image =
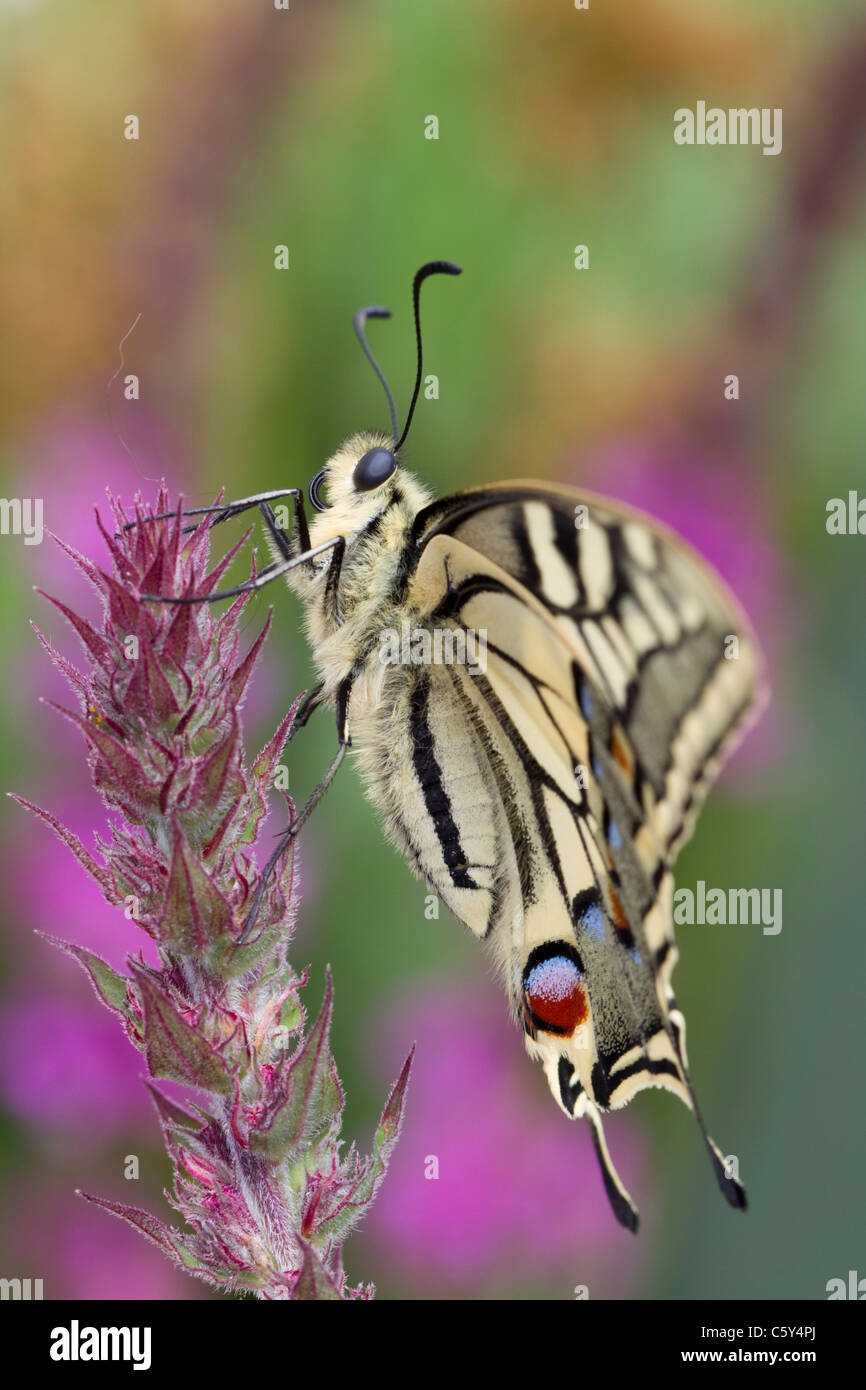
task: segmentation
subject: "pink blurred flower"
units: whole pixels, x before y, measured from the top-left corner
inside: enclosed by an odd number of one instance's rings
[[[16,481],[9,486],[18,496],[42,499],[45,534],[41,546],[23,546],[16,552],[31,584],[65,593],[89,618],[98,614],[98,606],[85,579],[70,564],[67,556],[46,532],[61,536],[73,549],[103,562],[108,553],[96,522],[95,507],[107,512],[106,488],[110,482],[115,494],[129,501],[147,480],[161,477],[167,452],[174,480],[182,477],[172,446],[160,447],[161,428],[141,407],[133,457],[124,448],[107,417],[101,422],[75,416],[58,416],[19,440],[10,466]],[[23,728],[33,726],[32,710],[35,697],[64,698],[67,689],[60,672],[45,669],[44,657],[36,640],[28,644],[24,631],[16,659],[16,680],[10,695]],[[72,729],[46,717],[39,724],[39,755],[68,760],[71,783],[84,791],[90,785]],[[46,619],[44,605],[34,598],[25,615],[35,619],[63,654],[73,661],[79,657],[80,644],[59,617]]]
[[[109,1135],[129,1130],[130,1123],[140,1122],[143,1129],[151,1126],[152,1107],[138,1079],[142,1071],[142,1061],[105,1012],[95,1010],[92,1000],[77,1002],[43,993],[6,1002],[0,1020],[3,1037],[19,1039],[19,1044],[0,1053],[0,1089],[7,1107],[25,1122],[37,1127],[57,1126],[78,1131],[77,1141],[89,1137],[93,1144],[101,1147]]]
[[[98,885],[89,877],[58,837],[46,835],[44,826],[29,817],[16,826],[15,852],[5,865],[7,906],[12,908],[9,920],[28,934],[37,931],[72,939],[105,957],[112,964],[120,968],[129,953],[141,949],[150,964],[158,964],[158,954],[123,911],[106,901]],[[53,798],[53,808],[58,819],[92,852],[96,833],[105,838],[109,819],[103,806],[83,789],[57,797],[52,787],[43,799]],[[80,972],[62,956],[51,954],[50,961],[58,977],[80,979]],[[89,782],[85,764],[83,775],[73,776],[84,762],[80,757],[64,776],[64,782]],[[39,944],[40,976],[44,976],[46,965],[44,948]],[[60,724],[51,711],[45,710],[44,723]]]
[[[130,953],[124,974],[55,928],[48,938],[81,965],[101,1000],[140,1051],[173,1169],[172,1203],[188,1227],[172,1226],[132,1203],[81,1193],[88,1201],[125,1221],[158,1245],[173,1264],[225,1290],[245,1289],[267,1299],[370,1298],[373,1288],[347,1284],[342,1262],[342,1243],[374,1200],[399,1134],[411,1055],[387,1099],[369,1157],[339,1150],[344,1097],[328,1042],[333,996],[329,977],[317,1021],[308,1029],[300,992],[306,981],[286,961],[298,904],[293,845],[284,841],[263,871],[257,863],[269,791],[298,707],[293,704],[255,761],[245,755],[238,712],[270,623],[270,616],[248,651],[240,630],[247,592],[215,616],[208,603],[244,537],[209,569],[211,518],[188,530],[163,485],[150,509],[137,497],[132,518],[114,501],[111,529],[102,533],[112,558],[112,574],[64,546],[101,598],[103,613],[96,627],[56,597],[48,601],[65,617],[85,648],[84,669],[75,668],[42,634],[38,634],[71,688],[74,708],[55,707],[84,736],[87,766],[111,821],[98,843],[98,857],[53,813],[18,795],[15,799],[61,840],[115,908],[127,908],[158,951],[156,968]],[[17,1077],[9,1078],[14,1102],[41,1118],[51,1111],[58,1063],[38,1044],[41,1036],[68,1048],[68,1061],[86,1074],[92,1066],[88,1029],[57,1030],[54,1009],[42,1001],[29,1013],[11,1009]],[[180,1104],[155,1080],[203,1093],[211,1109]],[[293,804],[284,792],[284,815],[293,818]]]
[[[490,1289],[537,1283],[539,1277],[560,1284],[603,1266],[621,1295],[629,1288],[641,1257],[632,1237],[617,1225],[604,1191],[588,1127],[570,1122],[554,1108],[540,1069],[532,1066],[498,996],[451,984],[432,987],[388,1011],[387,1039],[417,1039],[415,1074],[402,1137],[385,1186],[365,1226],[365,1233],[379,1250],[392,1275],[419,1289],[436,1282],[455,1296],[491,1296]],[[648,1206],[642,1145],[631,1119],[617,1116],[609,1124],[609,1139],[619,1171],[630,1190],[641,1189],[641,1207]],[[427,1177],[436,1160],[438,1177]]]
[[[142,1242],[136,1233],[115,1223],[94,1223],[91,1213],[73,1198],[72,1184],[48,1186],[43,1179],[37,1187],[28,1183],[7,1186],[2,1221],[9,1242],[4,1254],[5,1266],[19,1277],[42,1278],[44,1300],[70,1299],[101,1300],[174,1300],[202,1298],[204,1287],[172,1269],[155,1247]],[[125,1187],[140,1187],[140,1183],[125,1183]],[[20,1212],[27,1212],[27,1221],[21,1220]]]
[[[42,498],[44,527],[62,538],[69,546],[99,561],[106,555],[106,549],[95,522],[94,507],[106,510],[106,487],[127,503],[147,484],[157,482],[170,465],[174,487],[183,489],[183,471],[179,445],[162,443],[160,425],[142,407],[132,455],[126,450],[107,417],[103,423],[80,417],[56,418],[23,440],[16,451],[19,495]],[[23,550],[34,571],[38,571],[40,585],[59,584],[68,592],[70,580],[69,564],[61,552],[46,539],[41,546]]]

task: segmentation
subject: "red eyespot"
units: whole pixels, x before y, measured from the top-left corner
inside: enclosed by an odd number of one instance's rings
[[[568,1037],[587,1019],[588,1009],[582,974],[576,963],[566,955],[557,953],[530,965],[525,974],[524,987],[526,1003],[536,1025]]]

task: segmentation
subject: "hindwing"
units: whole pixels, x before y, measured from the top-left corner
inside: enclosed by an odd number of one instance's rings
[[[621,1221],[634,1229],[637,1214],[609,1162],[598,1112],[622,1106],[645,1085],[664,1085],[698,1113],[686,1066],[683,1018],[676,1009],[669,981],[674,964],[671,862],[690,829],[722,754],[755,700],[760,678],[757,647],[742,613],[707,565],[672,534],[630,510],[565,489],[518,483],[461,494],[420,513],[415,538],[419,554],[405,596],[407,609],[432,630],[455,630],[483,661],[431,664],[408,676],[402,752],[391,764],[413,767],[410,797],[391,796],[392,819],[422,874],[460,920],[489,941],[527,1035],[527,1048],[543,1063],[553,1094],[566,1113],[590,1118],[609,1196]],[[741,1187],[725,1174],[719,1151],[706,1137],[723,1192],[734,1205],[745,1204]]]

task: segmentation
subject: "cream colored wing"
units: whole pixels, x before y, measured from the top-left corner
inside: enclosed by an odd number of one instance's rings
[[[383,762],[401,781],[387,796],[391,829],[426,880],[466,925],[489,941],[526,1032],[529,1051],[543,1062],[553,1094],[566,1113],[590,1118],[609,1194],[621,1221],[634,1228],[637,1216],[608,1159],[598,1112],[620,1106],[645,1085],[663,1085],[698,1112],[685,1065],[684,1026],[669,985],[675,958],[671,920],[671,858],[689,828],[721,750],[755,695],[759,657],[742,615],[703,563],[670,535],[606,504],[536,488],[461,495],[421,517],[420,559],[407,592],[407,611],[432,631],[461,633],[476,662],[435,663],[395,677],[393,731],[404,731]],[[722,1190],[734,1206],[745,1203],[741,1187],[726,1175],[716,1146],[707,1140]],[[587,507],[585,530],[574,526],[577,505]]]
[[[553,485],[517,482],[468,491],[428,506],[416,522],[416,542],[422,556],[437,536],[449,535],[491,560],[534,596],[557,628],[590,683],[600,692],[602,709],[610,718],[614,755],[622,763],[626,756],[614,737],[617,725],[635,756],[634,778],[638,795],[652,822],[649,828],[669,864],[690,834],[697,814],[725,754],[762,705],[765,694],[760,653],[747,618],[709,565],[668,528],[635,510],[591,494]],[[418,566],[417,581],[422,583],[423,559]]]

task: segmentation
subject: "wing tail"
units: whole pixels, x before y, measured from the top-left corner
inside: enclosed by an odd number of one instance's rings
[[[583,1096],[583,1113],[590,1125],[594,1146],[599,1163],[606,1193],[614,1214],[621,1225],[636,1235],[639,1224],[639,1213],[633,1201],[618,1175],[610,1157],[606,1142],[600,1113],[593,1103]]]

